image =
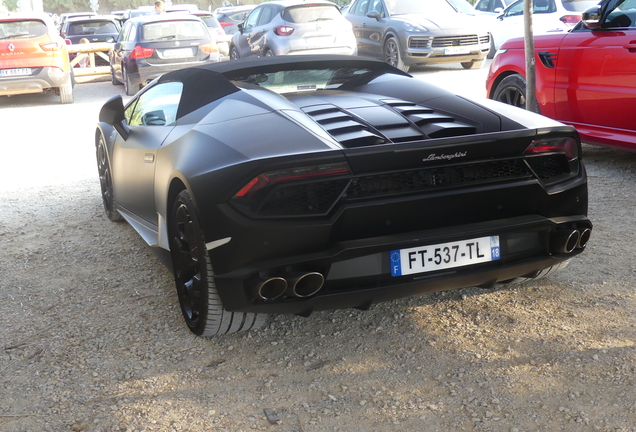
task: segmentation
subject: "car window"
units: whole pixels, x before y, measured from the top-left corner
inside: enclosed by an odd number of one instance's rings
[[[129,22],[124,25],[118,36],[118,40],[119,42],[123,42],[130,41],[134,39],[134,34],[133,30],[134,26],[131,22]]]
[[[293,23],[307,23],[322,20],[330,20],[341,19],[342,15],[336,5],[318,5],[314,6],[304,5],[294,6],[286,8],[283,12],[282,16],[285,21]]]
[[[176,40],[199,39],[209,36],[207,29],[203,23],[199,21],[187,20],[176,20],[174,21],[169,21],[153,22],[144,24],[141,29],[141,41],[148,42],[163,40]]]
[[[475,9],[479,11],[489,11],[488,6],[489,0],[481,0],[475,5]]]
[[[626,0],[619,3],[609,13],[602,27],[609,28],[636,28],[636,0]]]
[[[438,14],[450,14],[457,13],[455,9],[450,4],[444,0],[430,0],[426,1],[416,0],[388,0],[386,3],[387,12],[391,15],[416,14],[422,14],[427,16]]]
[[[533,9],[533,13],[536,14],[547,13],[551,13],[556,12],[556,5],[553,0],[534,0]]]
[[[276,14],[276,12],[275,8],[271,7],[263,7],[258,21],[258,26],[262,26],[267,24],[272,21],[272,20]]]
[[[258,20],[258,19],[263,8],[257,8],[252,11],[247,18],[244,23],[244,29],[248,29],[253,27],[257,24]]]
[[[360,0],[356,2],[356,4],[350,9],[350,13],[363,16],[367,14],[366,13],[369,3],[369,0]]]
[[[92,22],[87,22],[71,23],[67,32],[68,35],[89,35],[98,34],[117,33],[118,30],[114,22],[106,21],[94,21]]]
[[[0,22],[0,33],[4,39],[28,39],[41,36],[47,33],[47,26],[43,21],[37,20],[20,20],[16,21],[12,20],[10,21],[4,21]]]
[[[369,8],[369,12],[373,11],[377,11],[380,15],[380,17],[385,17],[384,8],[382,1],[383,0],[372,0]]]
[[[598,2],[595,0],[559,0],[562,4],[565,9],[572,12],[583,12],[590,7],[595,6]]]
[[[169,125],[175,122],[178,108],[182,93],[183,85],[181,82],[168,82],[155,85],[140,95],[136,103],[129,105],[125,112],[125,116],[127,123],[131,126],[158,126]]]

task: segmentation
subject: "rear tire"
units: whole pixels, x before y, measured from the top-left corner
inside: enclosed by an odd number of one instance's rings
[[[491,34],[490,37],[490,49],[487,55],[487,59],[493,59],[495,55],[497,50],[496,51],[494,40]]]
[[[398,40],[394,37],[389,37],[386,41],[384,47],[384,51],[385,61],[389,64],[405,72],[409,71],[410,67],[404,64]]]
[[[98,172],[104,209],[107,216],[111,221],[118,221],[122,219],[121,214],[117,211],[112,180],[111,170],[106,148],[105,139],[100,131],[96,147],[96,153]]]
[[[237,48],[234,46],[232,46],[230,50],[230,60],[237,60],[240,58],[239,55]]]
[[[63,86],[59,87],[59,91],[60,101],[63,104],[68,104],[73,103],[74,99],[73,92],[73,79],[71,75],[69,75],[68,80]]]
[[[112,67],[110,68],[111,76],[111,81],[114,86],[119,86],[123,84],[116,78],[115,73]]]
[[[273,57],[274,55],[273,51],[269,50],[271,49],[266,49],[264,56],[265,57]]]
[[[134,96],[137,92],[139,90],[139,86],[136,86],[132,83],[125,67],[123,67],[122,70],[122,75],[124,83],[124,88],[126,95],[130,96]]]
[[[228,312],[224,308],[215,285],[213,270],[200,225],[197,212],[189,192],[185,189],[177,197],[172,207],[169,222],[169,230],[170,246],[175,282],[182,313],[188,327],[194,334],[202,336],[209,336],[233,333],[262,327],[266,321],[267,315],[250,313],[234,312]]]
[[[484,58],[480,60],[474,60],[470,62],[462,62],[461,64],[464,69],[479,69],[483,66],[484,62]]]

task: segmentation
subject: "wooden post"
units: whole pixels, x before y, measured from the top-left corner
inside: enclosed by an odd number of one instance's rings
[[[535,112],[537,107],[536,98],[536,80],[533,31],[532,19],[533,5],[533,0],[524,0],[524,42],[526,71],[526,110]]]

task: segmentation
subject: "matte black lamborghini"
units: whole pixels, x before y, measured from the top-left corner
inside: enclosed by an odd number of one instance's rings
[[[290,57],[227,62],[170,72],[150,83],[124,107],[121,97],[112,98],[102,107],[95,137],[98,168],[104,206],[110,220],[126,219],[172,268],[185,322],[198,335],[222,334],[258,327],[271,312],[309,315],[312,311],[339,308],[369,308],[373,303],[435,291],[474,286],[488,287],[518,278],[536,278],[558,268],[584,249],[593,227],[587,217],[587,183],[576,129],[511,106],[484,100],[481,105],[421,81],[380,61],[344,56]]]

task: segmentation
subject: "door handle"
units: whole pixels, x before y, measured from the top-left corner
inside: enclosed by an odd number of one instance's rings
[[[624,48],[628,50],[631,53],[636,53],[636,41],[632,40],[634,41],[630,41],[628,44],[624,45]]]

